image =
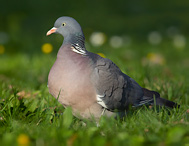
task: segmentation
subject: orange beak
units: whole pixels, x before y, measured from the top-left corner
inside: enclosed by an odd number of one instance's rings
[[[51,35],[51,34],[56,32],[57,28],[54,27],[48,31],[46,35],[49,36],[47,35]]]

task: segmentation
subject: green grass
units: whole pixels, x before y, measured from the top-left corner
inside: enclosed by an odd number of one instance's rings
[[[181,104],[181,109],[152,108],[148,108],[144,106],[130,111],[126,117],[122,120],[109,119],[102,117],[99,128],[94,121],[82,121],[72,116],[70,108],[65,109],[48,93],[47,82],[48,73],[56,57],[55,53],[55,49],[54,54],[46,55],[41,53],[31,55],[19,53],[14,55],[5,54],[0,56],[0,141],[0,145],[18,145],[25,140],[27,144],[40,146],[47,145],[105,145],[109,146],[114,145],[182,145],[189,146],[189,88],[188,83],[189,67],[188,48],[181,50],[177,50],[167,42],[164,42],[160,45],[155,47],[148,44],[136,42],[130,46],[117,49],[110,48],[108,45],[103,46],[103,49],[99,50],[90,48],[94,52],[103,52],[107,57],[111,59],[126,73],[133,78],[142,86],[159,92],[163,97]],[[165,64],[161,65],[143,65],[146,57],[148,53],[157,53],[162,55],[165,60]]]

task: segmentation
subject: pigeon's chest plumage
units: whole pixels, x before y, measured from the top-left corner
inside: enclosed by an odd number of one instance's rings
[[[92,85],[90,77],[92,72],[91,70],[89,61],[87,57],[81,55],[71,51],[72,50],[59,50],[58,54],[57,59],[54,64],[50,71],[48,79],[48,83],[49,91],[55,98],[58,98],[59,102],[60,102],[65,106],[72,106],[72,108],[76,108],[82,109],[86,108],[85,105],[87,106],[91,104],[96,101],[95,95],[96,97],[96,92]],[[86,104],[80,103],[83,102],[84,102],[84,100]],[[58,55],[61,54],[61,56]]]

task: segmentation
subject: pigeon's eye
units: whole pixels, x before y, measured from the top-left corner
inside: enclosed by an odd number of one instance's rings
[[[67,23],[62,23],[62,26],[65,26],[66,24]]]

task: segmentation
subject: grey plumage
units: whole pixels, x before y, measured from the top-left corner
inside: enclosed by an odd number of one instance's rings
[[[164,105],[170,107],[175,107],[178,105],[176,103],[160,98],[160,96],[157,92],[148,90],[143,88],[135,81],[131,78],[125,74],[109,59],[103,58],[96,54],[89,52],[85,49],[85,38],[82,30],[78,22],[74,19],[70,17],[61,17],[56,20],[53,28],[49,31],[48,31],[47,35],[54,33],[58,33],[62,35],[64,39],[63,43],[57,55],[57,59],[51,70],[49,74],[48,81],[49,91],[56,99],[59,95],[59,102],[63,104],[64,107],[70,106],[72,107],[74,115],[80,118],[91,118],[92,115],[98,120],[102,113],[108,116],[114,116],[118,113],[117,111],[125,113],[125,109],[126,111],[130,105],[134,107],[140,106],[145,104],[149,104],[153,105],[155,101],[156,105]],[[107,109],[104,113],[104,109]]]

